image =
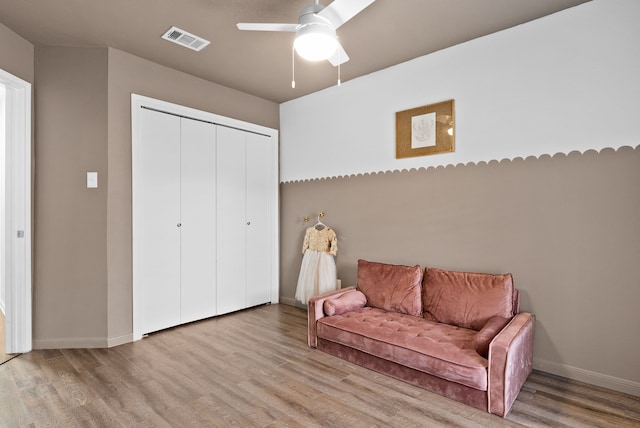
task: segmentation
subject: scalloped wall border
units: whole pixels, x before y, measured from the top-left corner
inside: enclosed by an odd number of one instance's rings
[[[287,184],[329,180],[361,177],[383,174],[381,175],[409,172],[414,172],[434,170],[475,166],[481,166],[511,162],[551,159],[556,158],[574,156],[596,155],[605,152],[618,152],[630,150],[640,150],[640,143],[635,146],[624,145],[616,148],[612,147],[605,147],[601,149],[588,149],[583,151],[575,150],[568,152],[557,152],[552,155],[548,154],[543,154],[538,156],[532,155],[524,157],[518,156],[511,158],[504,158],[500,160],[494,159],[487,161],[474,161],[444,164],[440,165],[435,165],[413,168],[407,168],[381,171],[372,171],[360,172],[351,174],[292,180],[280,181],[280,184]]]

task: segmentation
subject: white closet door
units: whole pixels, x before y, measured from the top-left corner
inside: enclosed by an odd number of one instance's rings
[[[272,167],[274,163],[271,155],[270,138],[259,134],[247,133],[246,169],[247,179],[247,203],[246,207],[247,217],[247,297],[246,305],[248,307],[270,302],[270,281],[271,277],[270,262],[270,234],[272,230],[270,218],[271,209]]]
[[[218,236],[217,267],[217,314],[222,314],[238,310],[246,307],[246,221],[245,217],[246,183],[246,132],[226,127],[217,126],[217,227]]]
[[[186,323],[216,315],[216,221],[215,202],[216,198],[215,125],[209,123],[183,118],[181,122],[181,234],[181,322]]]
[[[180,221],[179,199],[180,195],[180,163],[175,160],[180,158],[180,118],[146,109],[141,109],[139,124],[139,142],[136,155],[136,179],[134,183],[135,212],[134,243],[134,280],[139,283],[140,297],[140,324],[142,334],[163,329],[180,323],[180,305],[175,303],[180,301],[180,229],[176,226]]]

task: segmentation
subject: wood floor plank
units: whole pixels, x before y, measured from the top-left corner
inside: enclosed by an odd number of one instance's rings
[[[108,349],[75,349],[34,351],[20,356],[0,366],[0,427],[180,427],[396,427],[640,427],[640,398],[534,371],[527,381],[507,418],[503,419],[307,347],[307,312],[298,308],[284,305],[267,305],[158,332],[140,341]]]
[[[262,400],[260,396],[255,396],[246,394],[237,387],[230,387],[226,385],[220,385],[211,393],[200,400],[207,403],[213,400],[224,403],[227,407],[237,410],[254,424],[261,427],[266,426],[283,417],[284,413],[276,409],[271,407]]]
[[[254,427],[260,427],[273,421],[271,420],[261,420],[260,418],[254,419],[255,412],[247,413],[245,407],[236,407],[230,404],[219,395],[210,394],[198,400],[196,407],[199,413],[217,426],[228,426],[245,427],[249,428]]]
[[[633,422],[629,424],[628,419],[615,414],[615,412],[602,406],[595,408],[590,404],[585,406],[582,397],[576,396],[559,395],[537,391],[528,401],[524,396],[520,398],[515,410],[531,414],[535,414],[538,418],[545,418],[550,423],[562,426],[573,427],[581,427],[585,426],[600,427],[615,427],[638,426],[638,422]]]
[[[558,401],[562,401],[568,405],[572,405],[582,409],[588,409],[595,414],[601,414],[614,416],[633,417],[640,420],[640,398],[631,396],[624,394],[611,394],[611,391],[601,388],[575,381],[572,381],[551,375],[540,376],[540,372],[535,372],[530,376],[529,383],[529,388],[535,388],[535,392],[540,395],[547,395]]]
[[[6,427],[20,426],[25,424],[25,415],[28,414],[23,402],[20,391],[16,385],[6,364],[0,366],[0,426],[8,426]]]

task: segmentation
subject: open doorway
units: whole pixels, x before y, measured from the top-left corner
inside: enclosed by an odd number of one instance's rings
[[[0,303],[5,321],[5,353],[10,354],[29,352],[32,347],[31,256],[31,84],[4,71],[0,70],[0,236]]]

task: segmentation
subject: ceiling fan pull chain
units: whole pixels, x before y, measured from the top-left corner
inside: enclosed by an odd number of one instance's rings
[[[291,83],[292,89],[295,89],[296,84],[295,83],[295,49],[293,45],[292,48],[292,81]]]
[[[295,87],[295,49],[293,45],[292,47],[292,79],[291,86],[293,90]]]
[[[338,52],[338,64],[337,68],[338,76],[337,86],[340,86],[341,84],[341,58],[341,52]]]

